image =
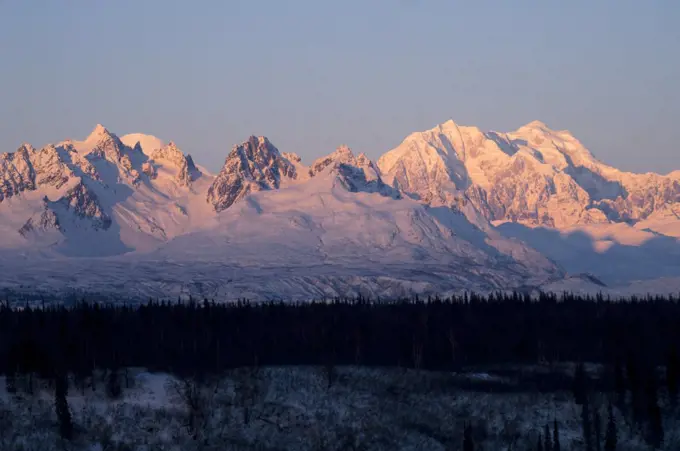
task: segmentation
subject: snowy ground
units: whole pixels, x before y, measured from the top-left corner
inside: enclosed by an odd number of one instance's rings
[[[207,382],[197,390],[166,375],[131,371],[132,387],[124,390],[122,399],[115,401],[106,399],[101,381],[94,393],[88,387],[83,394],[71,384],[69,402],[76,426],[77,439],[66,446],[58,439],[52,394],[46,389],[33,395],[22,393],[9,397],[0,382],[0,450],[61,450],[229,450],[233,449],[302,450],[380,449],[391,450],[461,450],[463,423],[471,421],[477,448],[486,450],[533,449],[540,429],[555,419],[559,422],[562,450],[582,449],[580,409],[573,404],[571,394],[557,385],[541,382],[545,368],[508,368],[459,374],[425,373],[395,369],[338,368],[332,385],[328,389],[327,372],[320,368],[299,367],[240,371],[218,381]],[[619,450],[647,450],[637,438],[629,436],[623,420],[619,418]],[[680,431],[672,420],[666,420],[666,449],[678,449]],[[195,412],[192,431],[186,393],[193,393],[199,407]],[[596,397],[594,406],[605,401]]]
[[[484,241],[485,235],[457,223],[450,227],[458,235],[446,238],[424,217],[402,214],[402,210],[384,211],[384,216],[374,217],[360,203],[352,204],[362,214],[342,215],[333,207],[333,196],[324,198],[325,210],[321,209],[320,197],[311,197],[306,201],[314,204],[315,215],[301,214],[295,201],[277,203],[276,208],[266,203],[271,193],[259,193],[251,199],[260,203],[246,203],[224,214],[217,227],[179,237],[155,252],[100,258],[73,258],[39,255],[28,251],[3,249],[0,253],[0,296],[13,300],[26,296],[34,299],[75,296],[91,299],[145,301],[150,299],[204,298],[226,301],[242,298],[304,301],[312,299],[361,296],[374,299],[453,294],[471,290],[479,292],[533,288],[556,292],[603,293],[612,297],[679,294],[680,290],[680,239],[651,230],[652,226],[680,234],[680,221],[653,223],[647,220],[643,229],[625,224],[610,224],[583,226],[561,231],[512,223],[497,224],[497,230],[508,238],[521,240],[566,270],[568,277],[549,273],[550,265],[537,256],[526,254],[518,257],[528,268],[521,269],[494,254],[511,240]],[[590,273],[606,285],[595,284],[580,273]],[[503,249],[506,254],[515,255],[522,247]],[[381,204],[394,206],[396,201],[380,198]],[[466,242],[473,244],[474,252],[462,245]],[[279,200],[291,193],[276,192]]]
[[[111,258],[104,259],[30,260],[8,258],[0,260],[0,298],[19,302],[23,300],[67,302],[84,298],[94,301],[147,302],[150,298],[167,300],[186,299],[191,295],[195,299],[213,299],[218,302],[226,302],[245,297],[254,301],[265,300],[303,301],[362,296],[371,299],[386,299],[407,298],[417,295],[447,296],[472,291],[483,294],[498,291],[498,287],[489,287],[486,277],[495,270],[487,269],[475,276],[474,267],[452,262],[447,265],[435,262],[393,264],[375,263],[357,258],[317,265],[293,264],[243,266],[232,263],[201,261],[139,261]],[[561,293],[565,291],[593,295],[601,292],[615,299],[632,295],[644,296],[652,294],[677,296],[680,291],[680,275],[642,280],[604,286],[595,283],[575,273],[572,277],[533,287],[536,294],[539,289],[548,292]],[[512,283],[499,285],[509,291],[528,288]],[[495,279],[500,282],[506,280],[500,272]],[[620,263],[627,265],[636,265],[635,260]],[[609,268],[604,262],[602,268]]]
[[[485,277],[494,271],[485,269],[476,279],[469,266],[452,264],[422,263],[415,268],[410,264],[371,264],[365,261],[347,260],[345,264],[246,266],[205,261],[183,262],[156,261],[90,260],[65,260],[61,266],[53,261],[0,261],[0,292],[4,297],[14,300],[24,294],[34,299],[44,297],[49,300],[52,294],[60,294],[60,300],[66,300],[72,292],[76,297],[85,296],[89,299],[129,300],[145,302],[150,298],[175,300],[179,297],[185,299],[190,295],[198,299],[205,297],[219,301],[228,301],[243,297],[255,300],[272,299],[295,301],[362,296],[374,299],[391,299],[421,295],[439,295],[473,289],[481,293],[487,288]],[[508,289],[518,285],[507,284]]]

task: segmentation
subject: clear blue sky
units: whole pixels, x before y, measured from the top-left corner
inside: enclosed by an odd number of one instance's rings
[[[12,151],[24,140],[38,146],[63,139],[85,137],[98,121],[116,133],[143,132],[173,141],[207,167],[218,170],[232,145],[252,134],[266,135],[283,151],[298,152],[306,161],[329,152],[342,142],[374,158],[398,144],[410,132],[429,128],[448,119],[486,129],[508,131],[537,118],[554,128],[570,130],[602,160],[629,170],[666,172],[680,168],[680,3],[676,0],[575,0],[564,1],[482,0],[204,0],[200,1],[144,0],[94,1],[90,0],[0,0],[0,151]]]

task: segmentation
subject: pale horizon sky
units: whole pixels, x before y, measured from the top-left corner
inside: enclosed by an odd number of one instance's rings
[[[0,0],[0,152],[14,151],[23,141],[38,146],[68,138],[84,138],[98,122],[119,135],[139,132],[174,141],[199,163],[216,172],[232,146],[253,134],[267,136],[282,151],[299,153],[307,163],[343,144],[375,158],[394,147],[411,132],[428,129],[449,119],[486,130],[510,131],[537,118],[555,129],[568,129],[601,160],[625,170],[667,172],[680,168],[680,3],[674,0],[573,0],[569,2],[413,0],[347,0],[339,3],[314,0],[205,0],[201,2],[118,0],[114,2]]]

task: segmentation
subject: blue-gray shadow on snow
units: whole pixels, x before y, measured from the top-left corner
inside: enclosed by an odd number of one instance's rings
[[[585,232],[579,231],[564,234],[556,230],[542,227],[532,228],[516,223],[505,223],[496,227],[504,236],[521,240],[547,257],[555,261],[571,274],[591,273],[608,285],[620,284],[636,280],[649,280],[664,277],[680,277],[680,240],[665,235],[657,234],[645,242],[637,246],[620,244],[615,242],[606,250],[598,251],[595,246],[596,240]]]

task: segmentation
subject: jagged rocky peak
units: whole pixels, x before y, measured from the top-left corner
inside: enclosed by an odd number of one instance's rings
[[[361,166],[352,164],[340,163],[334,163],[332,171],[337,174],[337,179],[345,189],[351,192],[357,192],[378,193],[384,196],[391,197],[395,199],[401,198],[401,193],[396,189],[385,184],[373,165],[369,163]]]
[[[51,186],[58,189],[65,185],[74,175],[72,171],[62,159],[58,150],[54,145],[48,145],[33,155],[32,162],[36,176],[36,186]]]
[[[368,169],[374,172],[377,177],[380,177],[380,173],[378,168],[376,164],[364,153],[360,153],[356,158],[354,163],[357,167],[361,168]]]
[[[310,177],[318,176],[322,173],[326,176],[330,174],[334,176],[336,181],[347,190],[351,192],[359,192],[378,193],[384,196],[392,197],[396,199],[402,197],[399,191],[385,184],[376,165],[363,153],[355,156],[348,146],[343,145],[339,147],[332,153],[325,157],[317,159],[309,169]]]
[[[94,192],[90,191],[81,179],[76,185],[68,190],[65,195],[55,202],[50,204],[57,204],[62,206],[67,210],[72,211],[77,217],[90,220],[96,229],[108,229],[112,222],[110,217],[106,214],[101,206],[97,197]]]
[[[334,152],[330,155],[335,155],[336,157],[339,161],[344,160],[350,161],[354,158],[354,154],[349,146],[343,144],[339,146],[338,146]]]
[[[16,152],[0,154],[0,203],[6,198],[12,197],[23,191],[36,189],[35,180],[36,176],[34,168],[30,158],[29,150],[25,146],[21,146]]]
[[[179,167],[184,163],[185,157],[183,153],[173,141],[169,141],[165,146],[154,150],[151,154],[151,158],[154,160],[165,160],[174,164]]]
[[[374,165],[371,159],[363,152],[356,156],[356,164],[360,166],[370,165]]]
[[[22,143],[17,150],[16,153],[19,154],[25,155],[27,157],[31,154],[35,152],[36,150],[31,144],[27,143]]]
[[[182,186],[190,186],[192,182],[198,178],[201,174],[190,155],[185,155],[172,140],[167,145],[155,150],[151,154],[151,158],[152,162],[169,163],[178,169],[175,177],[178,184]],[[156,177],[155,167],[152,172],[150,168],[142,169],[152,178]]]
[[[32,233],[36,233],[45,232],[52,229],[59,231],[61,231],[61,227],[56,213],[49,208],[46,201],[44,201],[44,209],[36,219],[33,217],[29,218],[18,231],[19,234],[28,239]]]
[[[139,171],[133,167],[133,163],[132,160],[128,154],[123,154],[120,159],[120,167],[126,179],[134,185],[140,183],[141,179]]]
[[[345,145],[340,145],[335,151],[328,155],[315,160],[309,168],[309,175],[314,176],[323,171],[327,167],[332,164],[343,164],[356,165],[356,159],[351,149]]]
[[[186,157],[187,167],[188,165],[189,170],[194,171],[198,171],[198,169],[195,164],[193,158],[190,154],[187,154]]]
[[[178,183],[183,186],[188,186],[200,176],[201,174],[195,164],[191,155],[187,155],[185,158],[183,163],[178,172],[177,177]]]
[[[225,210],[251,192],[280,188],[283,182],[297,179],[296,167],[265,137],[258,137],[252,136],[246,141],[233,147],[227,158],[223,167],[208,191],[207,200],[214,208],[218,212]]]
[[[110,135],[110,133],[107,128],[102,125],[103,124],[98,123],[94,128],[88,137],[88,141],[90,139],[99,139],[105,136]]]
[[[59,189],[69,181],[74,174],[62,157],[60,150],[53,145],[47,145],[38,152],[29,145],[22,145],[16,152],[0,154],[0,202],[7,198],[14,196],[24,191],[32,191],[37,189],[41,186],[49,186]]]
[[[437,130],[441,132],[449,132],[455,130],[456,130],[461,126],[452,119],[450,119],[440,124],[436,127]]]
[[[97,124],[92,131],[88,136],[84,142],[96,145],[101,143],[102,146],[109,142],[112,142],[122,147],[122,143],[118,137],[101,124]]]
[[[112,220],[104,211],[96,195],[88,189],[81,179],[61,197],[55,201],[50,201],[46,195],[42,199],[43,211],[30,218],[26,222],[17,232],[27,239],[31,233],[46,232],[50,230],[65,231],[61,221],[59,215],[72,215],[77,219],[86,221],[95,230],[106,230],[110,228]]]
[[[230,155],[225,163],[225,168],[232,166],[234,162],[233,157],[241,161],[236,166],[247,172],[252,173],[255,180],[261,180],[271,185],[272,188],[278,188],[282,179],[297,179],[296,169],[265,136],[258,137],[252,136],[242,144],[234,147]]]
[[[449,140],[454,146],[464,144],[462,140],[466,139],[471,140],[478,140],[485,134],[478,126],[464,125],[458,123],[451,119],[449,119],[433,128],[422,132],[416,132],[407,137],[407,141],[410,138],[414,139],[441,140]],[[457,149],[447,149],[456,151]]]
[[[295,169],[271,142],[266,137],[262,136],[258,137],[254,136],[250,136],[248,140],[239,145],[235,146],[227,160],[225,166],[229,163],[230,157],[234,156],[246,161],[253,162],[252,168],[264,169],[268,168],[277,169],[270,174],[274,175],[278,173],[285,177],[292,178],[296,178]],[[279,183],[272,179],[271,183]],[[265,173],[271,171],[264,171]]]
[[[368,156],[361,152],[354,160],[353,165],[363,171],[367,181],[378,181],[383,184],[383,181],[380,172],[377,166]]]
[[[118,137],[99,123],[83,142],[75,144],[75,148],[79,151],[114,162],[119,161],[125,151],[126,147]]]
[[[301,157],[295,153],[291,152],[283,152],[282,154],[284,158],[294,163],[301,163],[302,161]]]

